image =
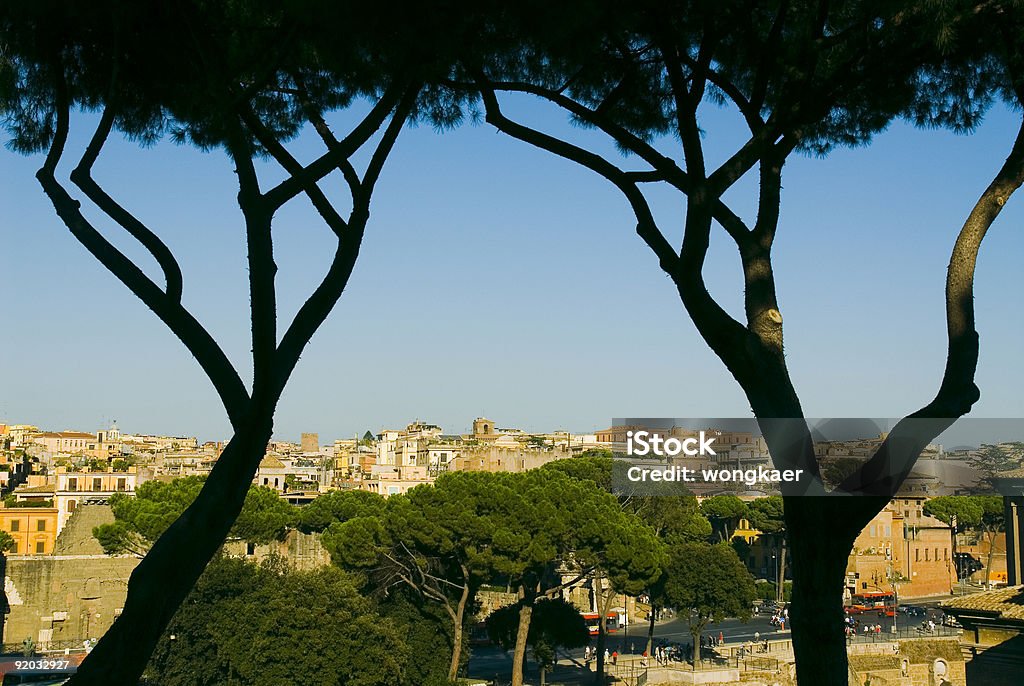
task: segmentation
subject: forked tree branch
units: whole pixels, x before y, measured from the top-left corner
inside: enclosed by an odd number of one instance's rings
[[[509,119],[502,112],[495,92],[488,83],[481,81],[476,84],[485,106],[486,121],[503,133],[587,168],[607,179],[621,191],[629,203],[637,219],[637,233],[657,256],[661,267],[669,275],[676,273],[680,267],[678,255],[658,228],[646,199],[628,174],[597,154]]]
[[[272,230],[272,219],[275,208],[268,206],[261,192],[253,159],[254,153],[239,121],[228,122],[226,147],[234,164],[239,187],[237,199],[244,218],[247,250],[253,370],[253,397],[273,388],[274,367],[277,339],[277,317],[275,280],[277,268],[274,257]],[[266,397],[273,404],[278,397],[272,393]]]
[[[179,264],[165,243],[152,231],[108,195],[91,176],[92,168],[112,129],[114,118],[114,111],[108,106],[103,112],[100,122],[79,164],[70,174],[71,179],[97,207],[143,245],[157,261],[163,271],[166,282],[166,294],[175,302],[181,302],[183,286],[183,278]]]
[[[938,392],[931,402],[898,422],[873,456],[855,473],[841,483],[838,490],[853,493],[876,495],[893,495],[908,475],[921,451],[932,440],[970,410],[981,394],[974,381],[979,355],[979,335],[976,329],[973,286],[977,259],[983,239],[1013,193],[1024,184],[1024,123],[1022,123],[1008,158],[978,200],[961,229],[951,254],[945,287],[947,334],[947,360]]]
[[[390,84],[371,111],[349,134],[316,160],[303,168],[301,173],[292,175],[265,193],[265,199],[270,207],[276,209],[308,187],[310,183],[315,183],[336,169],[339,164],[351,157],[378,129],[405,94],[407,85],[396,81]]]
[[[56,129],[44,162],[36,176],[58,215],[75,238],[108,270],[161,319],[194,356],[215,387],[232,425],[236,429],[242,424],[249,401],[249,395],[238,374],[222,350],[206,330],[170,291],[165,293],[127,257],[97,231],[81,212],[80,205],[56,179],[56,169],[62,157],[67,140],[70,118],[70,102],[63,76],[58,76],[55,83]],[[90,146],[98,150],[106,136],[101,125]],[[79,176],[80,181],[92,164],[86,157],[86,164]]]
[[[370,197],[385,160],[412,111],[419,89],[418,85],[406,85],[406,89],[396,106],[390,122],[373,153],[358,189],[353,191],[354,204],[348,222],[348,226],[339,239],[336,253],[325,277],[298,311],[291,324],[285,332],[278,347],[275,369],[275,387],[281,390],[298,361],[301,352],[338,301],[352,273],[369,216]]]

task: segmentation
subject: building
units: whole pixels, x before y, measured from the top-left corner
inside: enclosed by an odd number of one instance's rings
[[[319,453],[319,440],[318,433],[302,433],[300,439],[300,445],[302,453]]]
[[[14,547],[7,552],[8,555],[47,555],[52,554],[58,531],[58,511],[56,507],[0,507],[0,529],[8,533],[14,540]]]
[[[1021,671],[1024,667],[1024,586],[1012,586],[1001,589],[964,596],[943,603],[942,608],[948,614],[954,616],[964,629],[961,639],[961,647],[968,657],[966,668],[968,683],[989,686],[1016,686],[1021,683]]]
[[[851,594],[875,591],[891,591],[895,586],[901,598],[909,598],[949,594],[957,581],[953,550],[953,531],[948,525],[923,513],[925,498],[916,495],[900,494],[872,519],[857,537],[847,565],[847,592]]]
[[[95,446],[96,436],[90,433],[70,431],[62,432],[43,432],[35,434],[32,438],[32,442],[42,447],[44,451],[50,455],[67,454],[77,454],[86,455],[90,445]]]

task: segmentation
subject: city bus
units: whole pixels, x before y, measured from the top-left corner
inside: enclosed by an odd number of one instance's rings
[[[845,609],[848,614],[857,614],[876,613],[880,616],[896,617],[896,598],[893,592],[864,592],[852,596]]]
[[[584,619],[590,635],[598,635],[599,631],[599,614],[594,611],[589,613],[581,613]],[[605,625],[606,633],[615,633],[620,627],[619,612],[614,611],[608,613],[605,620]]]

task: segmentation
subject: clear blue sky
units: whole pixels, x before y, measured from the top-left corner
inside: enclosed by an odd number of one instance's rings
[[[427,126],[404,131],[378,185],[363,250],[348,290],[301,360],[277,412],[276,436],[295,441],[301,431],[318,431],[324,440],[422,419],[462,432],[478,414],[525,430],[600,429],[616,416],[749,416],[747,405],[736,384],[700,339],[650,252],[633,232],[634,221],[617,191],[590,173],[505,137],[484,125],[467,125],[439,136]],[[809,417],[900,416],[932,398],[944,363],[943,281],[950,248],[966,214],[1005,157],[1020,115],[995,109],[973,137],[895,125],[867,148],[837,151],[825,159],[795,157],[787,164],[775,263],[791,369]],[[186,351],[152,314],[83,250],[61,224],[32,176],[41,159],[0,151],[2,221],[0,225],[0,284],[5,314],[0,332],[0,421],[93,430],[115,418],[124,431],[227,437],[230,429],[210,385]],[[146,150],[121,141],[109,143],[96,172],[112,194],[149,222],[178,254],[185,273],[185,300],[248,377],[248,320],[244,242],[231,167],[222,152],[204,153],[167,143]],[[983,352],[977,378],[983,394],[972,416],[1024,417],[1024,341],[1023,196],[1013,198],[984,244],[975,291]],[[289,319],[323,271],[333,250],[329,230],[303,205],[280,213],[276,228],[281,316]],[[714,242],[706,274],[713,293],[738,315],[743,287],[735,248],[723,233]],[[710,107],[704,125],[710,158],[720,160],[739,139],[732,116]],[[665,191],[650,194],[674,243],[679,238],[679,200]],[[524,105],[532,120],[581,140],[595,141],[553,115]],[[71,149],[79,150],[94,117],[77,116]],[[746,183],[731,198],[738,210],[749,215],[753,187]],[[137,256],[143,253],[111,227],[107,233]],[[297,147],[306,160],[315,152],[311,142],[300,140]]]

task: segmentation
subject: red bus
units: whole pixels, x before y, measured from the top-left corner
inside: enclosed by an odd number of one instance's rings
[[[595,612],[589,613],[581,613],[586,623],[590,635],[598,635],[599,631],[599,614]],[[615,633],[620,627],[619,612],[608,612],[605,621],[605,625],[606,633]]]
[[[896,617],[896,599],[894,594],[890,592],[866,592],[853,595],[845,609],[848,614],[857,614],[876,613],[880,616]]]

